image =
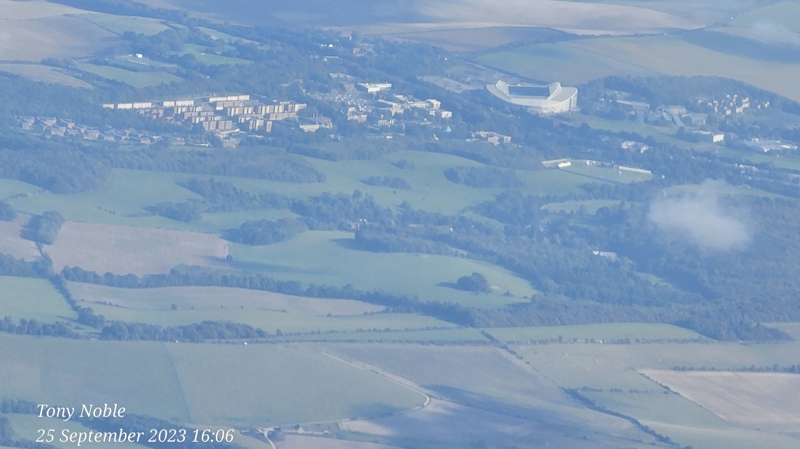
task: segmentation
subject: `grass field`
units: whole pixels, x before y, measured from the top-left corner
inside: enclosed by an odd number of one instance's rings
[[[490,341],[475,328],[459,328],[454,329],[406,331],[356,332],[341,332],[310,335],[303,335],[276,337],[269,339],[276,341],[289,341],[293,342],[306,341],[333,342],[383,342],[387,343],[396,342],[413,342],[443,344],[459,344],[486,343]]]
[[[163,71],[147,72],[136,72],[110,66],[102,66],[84,62],[80,62],[76,65],[78,69],[110,80],[116,81],[140,88],[154,86],[165,83],[179,82],[184,79]]]
[[[641,369],[668,369],[685,366],[695,369],[712,368],[717,370],[746,368],[754,365],[758,367],[771,366],[776,363],[783,367],[795,364],[800,343],[787,343],[756,345],[752,346],[720,343],[685,343],[613,345],[585,344],[560,344],[511,346],[513,350],[521,355],[530,365],[566,388],[580,388],[584,386],[606,389],[610,388],[652,390],[661,388],[636,372]]]
[[[45,192],[45,190],[37,186],[16,180],[4,178],[0,178],[0,198],[6,201],[10,200],[12,198],[26,196],[30,195],[36,192]]]
[[[20,318],[33,319],[43,323],[52,323],[56,321],[64,322],[76,318],[76,314],[70,308],[64,299],[47,280],[5,276],[0,276],[0,317],[10,316],[17,322]]]
[[[226,345],[165,344],[149,342],[114,342],[22,337],[0,333],[0,379],[0,397],[16,397],[45,403],[74,406],[86,403],[117,403],[125,405],[129,413],[146,414],[182,422],[209,425],[233,424],[250,427],[362,417],[415,407],[425,400],[422,396],[377,375],[330,358],[313,349],[267,345],[232,346]]]
[[[202,27],[197,28],[212,37],[212,39],[220,39],[231,44],[232,44],[238,41],[241,41],[245,43],[254,44],[258,46],[264,46],[261,43],[227,34],[213,29]]]
[[[186,44],[182,53],[191,54],[195,56],[200,63],[211,65],[240,64],[249,64],[253,62],[248,60],[209,53],[205,47],[195,44]]]
[[[646,37],[607,37],[564,42],[553,44],[539,44],[488,54],[478,58],[479,63],[542,81],[558,81],[569,84],[578,84],[597,78],[612,75],[629,75],[650,76],[659,74],[685,76],[699,75],[706,76],[718,76],[736,79],[800,101],[800,90],[792,80],[800,77],[800,64],[788,64],[772,63],[721,53],[668,36]]]
[[[129,227],[94,223],[64,222],[55,243],[46,247],[46,253],[52,258],[55,270],[60,271],[64,266],[79,267],[100,273],[111,272],[117,274],[134,274],[138,275],[169,272],[173,268],[180,264],[212,266],[221,266],[228,252],[228,243],[215,235],[151,228]]]
[[[212,345],[167,345],[194,423],[218,423],[261,427],[271,425],[333,420],[377,415],[399,411],[421,405],[424,400],[423,396],[372,373],[359,369],[326,356],[313,349],[276,347],[271,345],[232,346]]]
[[[90,302],[104,302],[126,308],[142,310],[170,310],[173,305],[178,309],[213,309],[218,310],[222,307],[277,311],[314,316],[337,315],[361,315],[368,312],[382,312],[386,307],[373,305],[365,302],[342,299],[324,299],[293,296],[263,291],[221,287],[171,287],[140,289],[128,289],[74,282],[70,282],[68,287],[74,298]]]
[[[329,161],[310,158],[305,158],[326,175],[327,180],[323,183],[291,184],[251,179],[216,177],[228,180],[243,189],[253,192],[275,192],[294,197],[304,197],[320,194],[327,191],[349,193],[357,189],[374,197],[378,203],[387,206],[397,206],[406,200],[416,209],[452,214],[476,203],[493,198],[504,189],[474,188],[450,182],[444,176],[444,169],[458,166],[479,167],[485,165],[462,157],[444,154],[404,150],[391,153],[375,160]],[[517,176],[523,181],[522,192],[533,194],[562,194],[577,190],[577,186],[586,182],[586,178],[572,174],[542,170],[536,171],[517,170]],[[411,186],[410,190],[394,189],[378,186],[370,186],[360,181],[374,175],[400,177],[407,180]],[[403,159],[415,162],[416,168],[412,170],[403,170],[391,164]]]
[[[423,301],[452,301],[466,306],[485,307],[497,307],[507,304],[526,301],[524,297],[536,293],[526,281],[504,270],[486,263],[455,257],[401,253],[377,253],[352,249],[353,239],[352,233],[333,231],[309,231],[287,241],[265,246],[250,246],[231,243],[232,267],[249,271],[257,271],[281,279],[291,279],[339,286],[351,283],[358,289],[378,289],[393,293],[415,294]],[[453,283],[460,277],[477,271],[484,274],[495,289],[489,294],[475,294],[462,291],[440,284]],[[510,291],[513,297],[502,296],[506,291]]]
[[[455,327],[455,325],[423,315],[398,313],[385,313],[365,315],[331,316],[317,316],[275,311],[236,308],[196,309],[169,311],[137,310],[92,303],[80,303],[83,306],[91,307],[97,314],[104,315],[107,319],[131,322],[138,322],[166,326],[186,325],[209,320],[229,321],[250,325],[275,335],[278,329],[283,333],[302,333],[339,331],[339,332],[363,330],[395,330]]]
[[[715,414],[726,421],[737,426],[767,431],[800,433],[800,404],[796,400],[800,392],[800,375],[785,373],[686,372],[662,370],[643,370],[643,374]]]
[[[62,84],[71,87],[86,88],[91,89],[93,86],[79,79],[64,73],[57,68],[36,64],[0,63],[0,72],[6,72],[21,76],[36,81],[58,84]]]
[[[189,421],[190,417],[170,355],[162,344],[145,342],[110,342],[24,337],[5,334],[0,334],[0,357],[4,362],[0,367],[0,397],[15,397],[44,403],[74,406],[78,407],[84,403],[115,403],[124,404],[130,413],[145,414],[183,422]]]
[[[615,323],[613,324],[597,324],[570,326],[533,327],[513,328],[490,328],[484,330],[501,342],[524,342],[562,338],[566,343],[576,338],[580,343],[587,339],[592,339],[605,341],[630,339],[632,341],[639,340],[694,340],[704,338],[695,332],[667,324]]]

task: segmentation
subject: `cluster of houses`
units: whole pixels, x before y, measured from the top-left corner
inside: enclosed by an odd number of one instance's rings
[[[728,94],[722,99],[710,99],[698,98],[697,103],[701,108],[713,113],[726,116],[745,113],[749,108],[753,108],[757,110],[762,110],[770,107],[770,101],[761,102],[753,101],[748,97],[741,97],[737,94]]]
[[[387,127],[400,126],[407,124],[433,125],[437,122],[453,118],[452,112],[441,108],[441,101],[434,99],[419,100],[409,95],[392,93],[392,83],[372,83],[368,82],[356,83],[350,75],[331,72],[330,76],[339,82],[339,88],[327,93],[318,93],[314,94],[319,100],[341,105],[342,111],[346,116],[347,120],[360,124],[364,124],[374,130]]]
[[[276,101],[265,103],[251,99],[250,95],[215,96],[191,99],[168,100],[157,102],[143,102],[104,104],[102,108],[120,110],[134,110],[142,115],[175,123],[182,123],[194,126],[201,126],[204,131],[225,135],[240,132],[272,132],[273,122],[285,120],[298,120],[298,112],[305,108],[306,104],[287,101]],[[305,131],[315,131],[322,127],[332,128],[331,120],[320,116],[312,123],[301,123],[299,127]]]
[[[122,144],[137,144],[148,145],[161,141],[165,141],[171,145],[201,144],[204,142],[187,142],[185,137],[166,134],[153,135],[147,132],[133,129],[115,129],[110,127],[98,128],[76,123],[72,120],[53,117],[43,117],[21,116],[16,118],[20,127],[24,130],[55,136],[80,138],[89,141],[101,141],[114,142]]]

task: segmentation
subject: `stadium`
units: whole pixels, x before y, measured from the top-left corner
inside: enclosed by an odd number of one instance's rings
[[[562,87],[560,83],[556,82],[546,85],[521,84],[511,85],[501,80],[494,84],[487,84],[487,90],[497,97],[511,104],[528,107],[531,112],[542,114],[557,114],[564,113],[577,108],[577,99],[578,89],[574,87]]]

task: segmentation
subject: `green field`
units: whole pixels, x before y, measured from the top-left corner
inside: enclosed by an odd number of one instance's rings
[[[724,343],[682,343],[614,345],[600,344],[557,344],[512,346],[513,350],[521,355],[530,365],[566,388],[580,388],[584,386],[606,389],[610,388],[652,390],[662,388],[635,371],[639,369],[670,369],[684,366],[693,368],[739,369],[752,366],[763,367],[774,365],[787,366],[795,365],[800,344],[794,342],[752,345],[753,346]]]
[[[68,287],[74,298],[91,302],[103,302],[129,309],[170,311],[173,306],[177,309],[220,309],[220,307],[275,311],[314,316],[339,315],[361,315],[365,313],[384,311],[385,307],[358,301],[343,299],[327,299],[293,296],[270,292],[237,288],[204,286],[167,287],[140,289],[117,288],[77,282],[69,282]]]
[[[64,299],[47,280],[5,276],[0,276],[0,317],[10,316],[16,321],[22,318],[36,320],[43,323],[53,323],[57,321],[65,322],[77,318],[76,314],[68,305]]]
[[[127,407],[128,413],[145,414],[177,421],[208,425],[235,425],[258,427],[286,423],[335,420],[398,411],[420,405],[424,399],[421,395],[372,373],[336,360],[310,348],[263,345],[236,346],[228,345],[167,344],[148,342],[110,342],[21,337],[0,333],[0,358],[4,362],[0,367],[0,397],[16,397],[46,403],[75,406],[86,403],[118,403]]]
[[[67,220],[95,222],[113,224],[132,225],[139,222],[141,226],[161,227],[165,224],[174,221],[157,216],[141,216],[150,214],[142,209],[163,201],[180,202],[201,197],[175,184],[175,179],[185,179],[191,176],[161,172],[115,169],[104,186],[88,192],[70,195],[57,195],[44,190],[39,190],[34,194],[30,194],[26,197],[10,200],[9,203],[19,211],[36,214],[49,210],[58,210]],[[11,185],[20,190],[28,185],[19,182]]]
[[[122,16],[107,14],[91,13],[89,14],[81,14],[74,16],[91,22],[117,35],[121,35],[126,31],[130,31],[139,34],[154,35],[171,28],[159,20],[149,18],[130,16]]]
[[[295,280],[341,286],[351,282],[356,289],[378,289],[393,293],[415,294],[423,301],[454,302],[465,306],[482,307],[499,307],[510,303],[525,302],[524,297],[536,293],[526,281],[505,270],[489,264],[462,258],[434,255],[399,253],[377,253],[352,249],[353,233],[334,231],[308,231],[288,241],[264,246],[250,246],[231,243],[232,266],[247,271],[257,271],[280,279]],[[494,288],[491,294],[475,294],[462,291],[440,284],[445,283],[455,283],[458,278],[474,272],[483,273]],[[502,296],[506,291],[510,291],[513,297]]]
[[[488,343],[490,341],[475,328],[459,328],[455,329],[432,330],[376,332],[346,332],[326,333],[310,335],[301,335],[269,338],[270,341],[283,341],[290,342],[309,341],[332,342],[352,341],[357,342],[382,342],[386,343],[397,342],[411,342],[445,344],[459,344]]]
[[[197,28],[212,37],[212,39],[221,39],[228,43],[232,44],[238,41],[250,44],[254,44],[258,46],[264,46],[261,43],[227,34],[213,29],[202,27]]]
[[[800,64],[769,63],[745,57],[721,53],[686,42],[675,36],[646,36],[642,37],[605,37],[562,42],[554,44],[535,44],[484,55],[478,58],[479,63],[541,81],[559,81],[568,85],[580,84],[597,78],[614,75],[654,76],[658,74],[676,76],[718,76],[736,79],[799,101],[800,91],[792,80],[800,78]]]
[[[524,342],[562,338],[566,343],[576,338],[580,343],[587,339],[592,339],[604,341],[629,339],[634,342],[636,339],[645,340],[696,340],[704,338],[695,332],[675,326],[664,324],[626,323],[614,323],[612,324],[592,324],[588,325],[506,328],[491,328],[484,330],[498,340],[506,343],[511,342]]]
[[[154,86],[165,83],[178,82],[184,81],[183,79],[169,73],[163,71],[149,72],[136,72],[110,66],[90,64],[92,63],[81,62],[77,64],[77,68],[82,71],[89,73],[111,80],[127,84],[139,88]]]
[[[46,192],[46,190],[34,185],[21,181],[4,178],[0,178],[0,199],[7,201],[12,197],[21,196],[25,195],[25,196],[33,194],[37,192]]]
[[[334,420],[378,415],[415,407],[423,404],[424,396],[372,373],[341,362],[313,349],[276,347],[272,345],[231,346],[223,345],[167,345],[193,421],[197,423],[216,423],[262,427],[270,425]]]
[[[170,356],[163,344],[144,342],[122,342],[86,341],[50,338],[37,338],[0,334],[0,357],[4,362],[0,367],[0,397],[15,397],[43,403],[76,406],[86,403],[115,403],[124,404],[130,413],[145,414],[183,422],[190,421],[190,416]]]
[[[284,333],[308,333],[314,331],[324,332],[335,331],[379,330],[394,330],[456,327],[453,324],[422,315],[395,313],[387,313],[347,316],[316,316],[284,312],[235,308],[202,309],[167,311],[137,310],[92,303],[79,302],[83,306],[91,307],[96,313],[104,316],[108,319],[168,326],[186,325],[209,320],[228,321],[251,325],[273,334],[278,330]]]
[[[207,48],[196,44],[186,44],[182,53],[194,55],[198,61],[204,64],[213,65],[240,64],[249,64],[253,62],[251,61],[239,58],[220,55],[213,53],[209,53]]]
[[[248,178],[213,176],[218,180],[230,181],[238,187],[253,193],[277,193],[300,199],[328,192],[352,194],[355,189],[374,197],[379,204],[394,208],[406,200],[416,209],[452,214],[479,202],[493,199],[503,189],[479,189],[453,183],[444,178],[444,169],[457,166],[483,166],[476,162],[452,155],[412,151],[399,151],[375,160],[333,162],[310,158],[304,158],[326,175],[326,182],[297,184]],[[183,202],[189,200],[201,200],[200,196],[177,185],[176,181],[194,178],[207,179],[207,175],[120,169],[115,169],[105,185],[93,191],[71,195],[58,195],[18,181],[0,180],[0,199],[24,193],[28,196],[9,200],[13,207],[22,212],[38,214],[48,210],[57,210],[68,220],[93,222],[131,226],[143,226],[216,233],[223,229],[237,227],[246,220],[277,219],[292,216],[292,212],[276,210],[259,210],[231,213],[204,214],[199,222],[185,223],[150,214],[142,209],[160,202]],[[564,194],[578,190],[578,186],[593,180],[582,175],[556,170],[518,171],[517,176],[523,181],[522,192],[532,194]],[[413,186],[410,190],[394,189],[364,184],[362,180],[374,175],[402,177]],[[413,161],[418,167],[413,170],[402,170],[391,164],[402,159]],[[613,179],[619,177],[616,171],[609,169],[600,174]]]

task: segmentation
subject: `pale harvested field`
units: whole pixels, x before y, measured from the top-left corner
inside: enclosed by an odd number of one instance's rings
[[[141,275],[155,273],[165,273],[179,264],[217,266],[227,255],[227,242],[215,235],[191,232],[90,223],[72,222],[65,222],[54,244],[46,247],[47,254],[52,258],[55,270],[59,271],[65,266],[76,266],[99,273],[132,274]]]
[[[12,256],[26,260],[34,260],[40,256],[38,251],[34,242],[24,239],[20,237],[21,229],[22,225],[28,220],[29,216],[21,216],[14,222],[0,221],[0,253],[10,254]]]
[[[60,15],[55,15],[46,17],[26,20],[0,20],[0,60],[38,61],[48,57],[64,58],[84,56],[89,55],[111,44],[117,36],[92,23],[81,19]]]
[[[79,79],[61,72],[59,69],[37,64],[0,63],[0,72],[6,72],[25,77],[34,81],[58,84],[62,84],[70,87],[93,88],[93,86]]]
[[[84,12],[82,10],[66,6],[45,1],[28,1],[6,0],[0,0],[0,20],[28,20],[61,15]]]
[[[800,375],[784,373],[716,372],[686,372],[663,370],[640,370],[641,373],[703,407],[732,424],[743,427],[782,432],[800,432]]]
[[[354,441],[339,440],[328,438],[313,437],[292,435],[287,435],[284,440],[276,444],[278,449],[394,449],[397,447],[380,444]]]
[[[186,8],[195,15],[218,21],[226,21],[252,24],[269,20],[269,14],[288,23],[355,30],[368,34],[388,34],[430,30],[483,28],[488,27],[551,27],[581,34],[625,34],[655,32],[672,29],[687,29],[698,28],[716,21],[726,7],[719,7],[721,2],[701,4],[694,2],[675,5],[676,2],[625,2],[584,2],[553,0],[410,0],[403,2],[380,0],[350,0],[344,3],[319,0],[300,0],[293,2],[274,0],[263,0],[254,5],[241,0],[218,2],[210,0],[141,0],[152,6],[166,8]]]
[[[140,289],[128,289],[73,282],[69,282],[69,289],[76,299],[97,303],[104,302],[128,308],[144,310],[169,310],[174,303],[179,309],[196,308],[210,308],[217,309],[221,307],[279,311],[316,316],[335,315],[360,315],[366,312],[377,312],[385,310],[385,307],[372,305],[361,301],[338,299],[322,299],[293,296],[270,292],[224,287],[171,287]]]

